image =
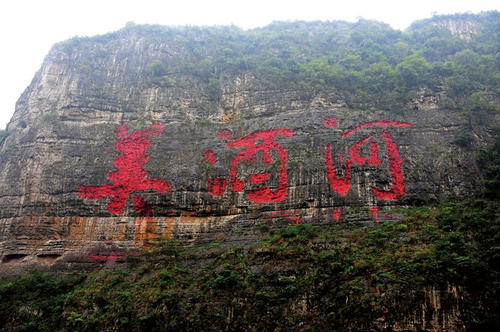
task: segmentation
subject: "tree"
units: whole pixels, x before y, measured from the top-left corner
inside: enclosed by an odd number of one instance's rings
[[[350,70],[354,70],[358,71],[362,69],[363,63],[362,65],[361,57],[358,55],[348,55],[339,62],[345,69]]]
[[[156,60],[154,61],[146,67],[146,72],[153,76],[158,77],[165,75],[167,71],[165,66],[160,60]]]
[[[416,54],[405,57],[403,61],[396,66],[396,71],[401,83],[408,89],[417,87],[426,81],[428,70],[429,72],[430,67],[424,58]]]
[[[479,151],[478,158],[478,163],[481,170],[483,174],[485,187],[485,195],[492,198],[496,199],[500,199],[500,135],[496,134],[495,140],[491,146],[486,149]]]
[[[394,71],[391,66],[383,62],[373,64],[367,69],[363,71],[363,75],[362,80],[366,90],[372,93],[381,93],[384,91],[390,91],[394,88],[395,82],[395,75]]]
[[[219,80],[212,78],[211,78],[208,83],[206,91],[210,100],[215,101],[221,100],[220,99],[222,95],[222,89]]]

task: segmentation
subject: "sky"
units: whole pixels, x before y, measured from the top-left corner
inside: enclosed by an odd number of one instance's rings
[[[435,14],[448,14],[468,12],[475,13],[488,10],[500,10],[500,3],[496,0],[370,0],[309,0],[305,1],[283,0],[144,0],[137,1],[123,0],[87,0],[83,1],[65,0],[5,0],[0,3],[0,38],[2,45],[0,56],[0,129],[4,129],[14,112],[16,101],[28,86],[41,64],[53,44],[75,36],[91,36],[117,30],[125,26],[128,21],[138,24],[191,25],[203,26],[212,25],[234,25],[247,29],[264,26],[274,21],[313,20],[341,20],[355,22],[358,18],[373,19],[386,23],[397,29],[404,30],[415,20],[428,18]]]

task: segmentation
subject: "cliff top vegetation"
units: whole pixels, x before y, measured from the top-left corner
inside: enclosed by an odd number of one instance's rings
[[[264,27],[246,31],[234,26],[196,27],[178,27],[128,24],[121,30],[108,34],[87,38],[74,38],[56,45],[55,49],[70,53],[80,49],[92,48],[96,45],[107,45],[107,52],[123,39],[139,40],[156,48],[168,45],[168,50],[150,61],[145,73],[149,86],[166,87],[173,85],[178,75],[188,75],[212,85],[212,97],[216,101],[218,93],[216,81],[223,83],[226,78],[250,73],[257,84],[266,89],[298,89],[311,92],[331,89],[335,89],[344,94],[346,101],[359,102],[377,109],[397,110],[407,106],[409,101],[416,98],[423,88],[443,94],[440,102],[443,107],[468,111],[499,111],[498,92],[500,81],[500,12],[494,11],[479,14],[462,14],[439,16],[416,22],[405,31],[394,30],[388,24],[362,19],[354,23],[338,21],[330,22],[276,22]],[[476,28],[471,38],[463,38],[444,24],[438,24],[450,19],[471,21]],[[89,52],[90,57],[108,57],[105,50],[101,52]]]

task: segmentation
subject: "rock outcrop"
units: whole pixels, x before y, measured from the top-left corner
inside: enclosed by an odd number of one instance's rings
[[[410,31],[426,26],[434,26],[448,30],[454,36],[456,36],[464,40],[469,41],[474,37],[484,32],[487,24],[485,24],[492,16],[496,15],[496,12],[483,12],[479,14],[462,14],[440,15],[434,16],[428,19],[421,20],[414,23],[409,27]]]
[[[176,71],[179,60],[193,52],[188,45],[177,41],[174,33],[163,40],[130,28],[108,36],[70,41],[54,47],[31,83],[19,100],[0,149],[0,253],[3,270],[31,267],[79,268],[91,263],[94,256],[116,257],[156,236],[176,237],[186,244],[210,241],[224,233],[236,242],[252,241],[255,224],[267,223],[276,227],[298,223],[331,224],[336,222],[366,224],[401,219],[395,208],[452,196],[467,196],[482,188],[471,147],[455,145],[456,138],[465,133],[473,133],[473,147],[483,145],[489,134],[480,130],[473,131],[463,114],[440,106],[441,91],[425,90],[407,107],[395,112],[366,108],[354,109],[346,103],[346,95],[334,87],[309,92],[298,89],[267,89],[258,84],[253,73],[221,74],[215,90],[207,89],[207,82],[189,73]],[[166,64],[168,79],[164,84],[151,84],[151,65],[156,61]],[[203,32],[193,38],[203,48]]]

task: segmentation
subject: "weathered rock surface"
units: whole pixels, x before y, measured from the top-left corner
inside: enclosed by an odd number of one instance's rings
[[[480,178],[471,149],[484,144],[489,134],[481,128],[471,129],[463,114],[439,107],[440,91],[423,91],[411,105],[397,112],[348,108],[343,94],[332,88],[313,93],[297,90],[268,90],[260,88],[251,72],[221,76],[222,97],[215,101],[206,93],[206,83],[192,75],[175,71],[175,65],[170,66],[172,82],[163,88],[148,84],[147,66],[156,60],[173,65],[189,51],[172,36],[169,43],[133,32],[123,31],[108,39],[80,43],[68,48],[55,46],[28,88],[20,98],[0,149],[0,251],[2,270],[30,267],[80,268],[92,263],[92,256],[115,257],[155,236],[177,237],[186,244],[211,241],[222,233],[239,242],[252,241],[255,225],[265,222],[277,227],[295,223],[327,224],[351,222],[361,224],[400,219],[401,215],[390,210],[402,206],[453,196],[468,196],[480,189]],[[265,149],[255,149],[255,160],[246,155],[238,164],[236,155],[251,148],[245,149],[226,145],[250,134],[271,129],[286,129],[288,134],[252,141],[257,145],[272,142],[268,161]],[[97,199],[83,197],[81,186],[110,186],[114,184],[133,188],[125,191],[123,211],[109,208],[113,193]],[[125,154],[114,144],[135,132],[151,127],[161,128],[160,133],[143,135],[140,142],[134,141]],[[169,183],[169,190],[133,187],[142,166],[147,173],[146,178]],[[468,149],[453,143],[462,133],[473,133],[474,141]],[[359,158],[372,158],[356,163],[352,155],[355,144],[370,134],[374,135],[359,145]],[[333,166],[339,182],[335,182],[327,166],[327,145],[331,150]],[[232,160],[235,174],[246,184],[241,190],[230,176]],[[342,182],[347,160],[351,160],[350,183]],[[128,152],[127,168],[118,161]],[[122,182],[107,178],[114,170]],[[126,124],[122,129],[122,138],[115,137],[118,127]],[[140,148],[150,157],[141,161]],[[373,188],[394,194],[377,194]],[[347,129],[357,129],[352,135],[347,135]],[[280,186],[285,177],[286,187]]]

